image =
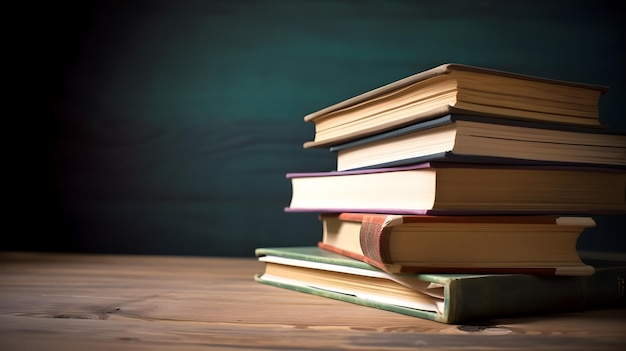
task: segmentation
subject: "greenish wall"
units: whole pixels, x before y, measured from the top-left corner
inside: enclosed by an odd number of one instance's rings
[[[333,155],[324,150],[304,150],[301,144],[313,137],[313,126],[302,121],[304,115],[372,88],[446,62],[464,63],[554,78],[601,84],[612,87],[601,103],[601,122],[616,128],[626,129],[621,103],[626,95],[623,13],[614,1],[240,1],[100,1],[82,5],[46,4],[27,8],[24,26],[15,33],[13,55],[20,113],[14,118],[15,132],[8,131],[14,144],[10,219],[14,242],[3,247],[13,249],[200,255],[252,256],[255,246],[314,245],[322,233],[315,214],[284,214],[283,209],[289,202],[291,189],[284,173],[334,169]],[[581,237],[580,248],[626,252],[624,216],[598,216],[599,227]]]

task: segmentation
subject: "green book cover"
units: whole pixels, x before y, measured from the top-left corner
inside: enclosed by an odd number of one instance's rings
[[[606,307],[626,307],[625,289],[626,263],[597,263],[595,275],[587,276],[538,276],[526,274],[389,274],[360,261],[314,247],[278,247],[274,248],[258,248],[255,252],[260,261],[266,262],[266,271],[255,276],[256,281],[266,284],[370,307],[450,324],[484,321],[489,319],[574,311]]]

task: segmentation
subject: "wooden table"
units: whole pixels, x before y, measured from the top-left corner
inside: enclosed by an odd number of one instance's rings
[[[0,252],[0,350],[176,350],[224,349],[229,350],[459,350],[520,350],[524,349],[587,350],[626,350],[626,310],[602,310],[527,318],[494,320],[488,325],[447,325],[268,286],[253,281],[254,274],[262,272],[263,266],[254,259],[27,253]]]

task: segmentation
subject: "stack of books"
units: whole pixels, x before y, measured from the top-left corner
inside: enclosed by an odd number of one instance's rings
[[[372,90],[305,116],[305,121],[315,124],[315,139],[304,143],[304,148],[327,148],[337,155],[337,169],[312,173],[287,173],[292,186],[292,197],[286,212],[319,212],[322,230],[320,242],[308,247],[268,247],[255,250],[260,261],[265,262],[265,271],[254,278],[262,283],[446,323],[457,323],[503,317],[624,305],[626,264],[584,260],[577,250],[577,241],[583,231],[595,225],[592,215],[626,214],[626,133],[601,125],[599,117],[599,99],[608,89],[602,86],[557,80],[459,64],[445,64]]]

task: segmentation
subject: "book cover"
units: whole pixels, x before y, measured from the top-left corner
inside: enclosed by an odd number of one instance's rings
[[[595,221],[591,217],[550,216],[430,216],[357,213],[320,214],[323,227],[323,238],[318,244],[320,248],[362,261],[390,273],[521,273],[551,275],[593,275],[593,267],[583,263],[576,250],[577,239],[584,230],[595,226]],[[452,248],[449,243],[457,243]]]
[[[337,155],[337,170],[344,170],[393,167],[431,161],[448,162],[524,164],[537,165],[570,165],[626,168],[626,131],[605,128],[535,122],[482,116],[452,114],[366,137],[328,148]]]
[[[431,214],[436,215],[471,214],[620,214],[626,212],[626,200],[624,196],[626,185],[626,171],[612,168],[588,167],[508,165],[429,162],[410,166],[347,171],[338,171],[286,174],[292,185],[292,198],[285,212],[323,212],[327,213],[356,212],[402,214]]]
[[[564,81],[492,69],[454,63],[447,63],[393,82],[319,110],[305,116],[304,121],[316,124],[316,134],[314,140],[305,142],[303,146],[307,148],[316,147],[327,147],[410,124],[454,113],[492,116],[516,119],[537,120],[557,123],[599,126],[597,105],[600,95],[608,91],[608,87],[599,85]],[[513,78],[514,82],[500,83],[502,88],[494,89],[489,97],[482,96],[482,103],[471,102],[471,97],[465,97],[462,102],[450,94],[448,99],[440,99],[442,92],[449,92],[450,86],[430,96],[414,97],[412,103],[404,101],[394,117],[390,117],[390,113],[375,113],[370,116],[376,118],[365,125],[361,119],[358,127],[347,129],[348,123],[356,117],[343,118],[341,123],[343,131],[337,134],[329,133],[326,127],[334,124],[329,119],[336,119],[338,115],[354,114],[359,109],[377,103],[390,103],[396,93],[409,90],[414,85],[427,86],[429,81],[458,73],[468,73],[482,77]],[[517,82],[523,82],[513,95],[507,93],[507,97],[528,95],[523,102],[519,102],[517,107],[497,107],[494,101],[503,102],[507,100],[497,94],[503,89],[512,86],[517,86]],[[561,105],[565,106],[549,112],[541,112],[549,101],[548,93],[560,88],[566,92],[556,92],[552,100],[563,100]],[[581,115],[568,115],[569,107],[575,106],[584,111]],[[545,89],[529,88],[528,83],[551,87]],[[480,93],[469,88],[470,95]],[[359,112],[359,119],[367,116]],[[492,101],[488,105],[483,101]],[[487,84],[483,88],[491,86]]]
[[[484,322],[492,319],[577,311],[588,309],[610,307],[626,307],[625,289],[626,263],[614,262],[596,266],[596,273],[590,276],[555,276],[549,277],[526,274],[488,274],[484,275],[462,274],[388,274],[360,261],[322,250],[316,247],[287,247],[283,248],[258,248],[255,252],[261,262],[265,262],[265,272],[255,275],[255,280],[264,284],[402,314],[449,324],[473,322]]]

